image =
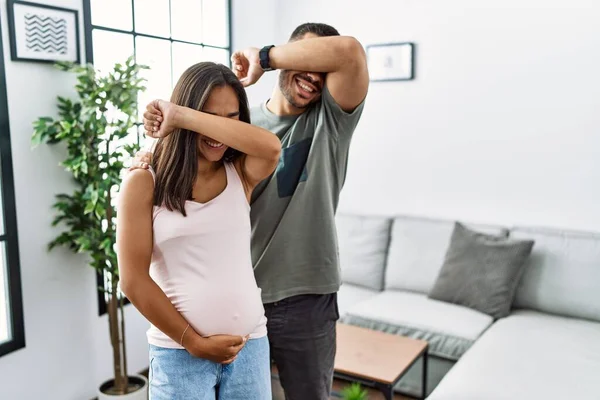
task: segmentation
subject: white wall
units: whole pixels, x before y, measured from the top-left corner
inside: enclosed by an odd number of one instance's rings
[[[57,95],[74,96],[72,88],[75,82],[71,77],[47,64],[11,61],[5,0],[1,0],[0,5],[12,146],[13,165],[15,184],[25,323],[26,347],[0,358],[0,399],[16,399],[79,400],[92,398],[99,383],[111,376],[112,356],[109,341],[106,317],[98,317],[95,290],[96,282],[93,270],[87,266],[83,258],[61,249],[46,253],[46,245],[58,232],[50,227],[54,194],[72,190],[69,175],[57,164],[65,158],[62,148],[43,145],[31,151],[30,141],[33,120],[42,115],[56,115],[55,100]],[[136,372],[147,367],[147,351],[144,334],[146,325],[133,307],[127,307],[127,322],[129,363],[131,371]],[[81,10],[81,0],[53,0],[44,3]],[[83,38],[83,20],[80,12],[81,39]],[[81,52],[84,48],[82,39]]]
[[[277,21],[277,0],[232,0],[232,28],[233,32],[232,47],[234,50],[243,49],[249,47],[260,47],[271,44],[275,44]],[[247,90],[250,106],[256,106],[270,97],[277,76],[275,72],[265,73],[257,84],[250,87]]]
[[[356,36],[363,44],[412,41],[417,44],[417,80],[410,82],[372,83],[363,117],[352,146],[347,183],[342,196],[340,211],[380,214],[413,214],[512,224],[528,224],[600,231],[600,95],[600,4],[591,0],[497,0],[493,1],[341,0],[306,0],[299,2],[279,1],[277,11],[277,40],[283,43],[296,25],[310,20],[331,23],[344,34]]]

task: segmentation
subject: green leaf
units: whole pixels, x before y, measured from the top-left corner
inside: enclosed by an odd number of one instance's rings
[[[100,246],[100,248],[104,250],[108,250],[112,249],[112,245],[113,243],[111,239],[112,238],[107,238],[103,240]]]
[[[31,146],[34,148],[38,146],[43,140],[44,134],[44,132],[40,130],[36,130],[32,136],[31,142]]]
[[[79,247],[78,251],[81,252],[85,252],[91,248],[91,244],[89,239],[85,236],[79,236],[75,241],[78,246],[79,244]]]
[[[97,190],[93,190],[91,196],[91,201],[95,204],[97,204],[99,196],[99,192]]]
[[[70,122],[68,121],[60,121],[60,127],[64,129],[66,131],[70,131],[72,126]]]
[[[43,141],[45,137],[51,136],[53,132],[50,128],[53,121],[53,119],[49,117],[41,117],[33,123],[34,128],[34,132],[32,136],[31,143],[32,147],[36,147]]]
[[[59,61],[54,64],[58,69],[65,71],[68,71],[72,69],[74,64],[75,63],[63,61]]]
[[[95,209],[95,214],[98,219],[99,219],[105,216],[106,212],[106,211],[103,205],[99,204],[98,203]]]
[[[94,210],[96,206],[97,205],[90,201],[90,202],[87,203],[86,206],[84,210],[84,214],[88,214],[94,211]]]

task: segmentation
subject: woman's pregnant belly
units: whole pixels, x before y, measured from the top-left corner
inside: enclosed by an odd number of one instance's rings
[[[264,311],[260,294],[260,288],[248,286],[228,287],[211,286],[188,291],[185,295],[176,296],[171,300],[175,307],[190,324],[195,331],[202,336],[210,336],[219,334],[238,335],[244,336],[257,333],[264,316]]]
[[[253,278],[249,282],[248,278],[243,280],[229,279],[225,282],[198,281],[194,279],[186,281],[175,282],[171,279],[169,285],[157,282],[174,306],[198,334],[205,337],[222,334],[243,336],[250,335],[250,338],[258,338],[266,335],[266,319],[260,291]],[[153,325],[148,332],[148,339],[151,344],[162,347],[181,347]]]

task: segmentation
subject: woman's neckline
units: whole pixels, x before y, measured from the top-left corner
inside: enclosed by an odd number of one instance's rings
[[[226,161],[225,163],[224,161],[223,165],[226,175],[225,173],[226,184],[223,190],[214,197],[206,202],[201,202],[193,200],[186,200],[186,204],[190,203],[195,204],[202,206],[205,206],[215,201],[223,195],[228,189],[230,185],[230,180],[228,168]]]

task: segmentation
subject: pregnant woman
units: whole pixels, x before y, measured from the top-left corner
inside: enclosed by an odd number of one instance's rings
[[[251,124],[245,90],[233,73],[226,66],[205,62],[190,67],[180,78],[169,102],[157,100],[148,105],[145,115],[147,135],[158,138],[150,168],[133,170],[124,180],[119,198],[117,232],[118,259],[123,292],[152,325],[148,331],[150,367],[150,399],[155,400],[196,399],[255,400],[271,399],[269,349],[266,334],[266,317],[251,265],[249,199],[254,187],[273,172],[278,162],[281,146],[276,135]]]

